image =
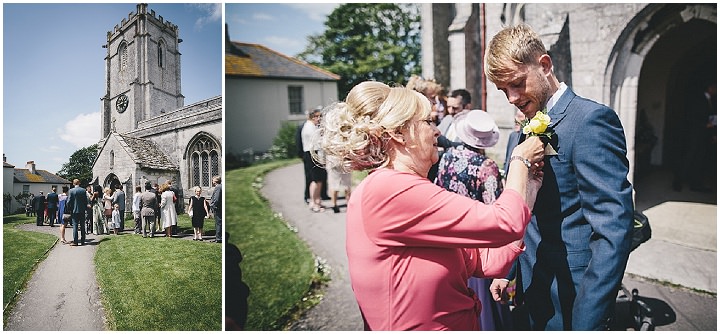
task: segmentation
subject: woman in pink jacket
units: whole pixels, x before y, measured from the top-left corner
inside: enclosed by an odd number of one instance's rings
[[[365,328],[371,330],[478,330],[477,315],[482,306],[466,283],[469,277],[503,277],[509,270],[513,261],[524,249],[522,239],[542,176],[543,145],[538,138],[532,137],[514,149],[505,190],[495,203],[488,205],[445,190],[426,179],[429,168],[438,161],[437,142],[440,133],[430,118],[431,107],[427,98],[405,87],[392,87],[376,82],[364,82],[352,88],[345,102],[336,103],[325,110],[319,139],[324,155],[337,157],[347,170],[371,170],[370,174],[359,184],[348,204],[346,245],[352,286],[365,322]]]

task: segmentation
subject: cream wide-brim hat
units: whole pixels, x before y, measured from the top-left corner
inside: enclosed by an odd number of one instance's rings
[[[494,146],[499,141],[499,129],[493,118],[486,111],[475,109],[456,115],[453,123],[458,138],[467,145],[476,148],[486,148]]]

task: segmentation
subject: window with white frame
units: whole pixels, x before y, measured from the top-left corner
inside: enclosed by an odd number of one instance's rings
[[[304,100],[303,86],[288,86],[288,94],[289,108],[290,114],[304,114],[303,107],[304,103],[303,98]]]

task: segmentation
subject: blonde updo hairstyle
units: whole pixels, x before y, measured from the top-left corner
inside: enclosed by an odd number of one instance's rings
[[[426,119],[430,116],[431,106],[428,100],[422,94],[404,87],[391,87],[382,83],[371,81],[365,81],[352,88],[345,101],[332,104],[325,109],[320,126],[319,137],[321,151],[330,160],[338,162],[344,171],[375,169],[384,167],[389,164],[392,153],[389,148],[388,144],[391,134],[407,128],[413,137],[417,122],[410,121]]]

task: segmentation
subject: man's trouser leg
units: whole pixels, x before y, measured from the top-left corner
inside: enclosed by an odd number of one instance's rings
[[[215,223],[216,233],[215,238],[216,242],[221,242],[222,240],[222,219],[221,212],[216,212],[215,215]]]

